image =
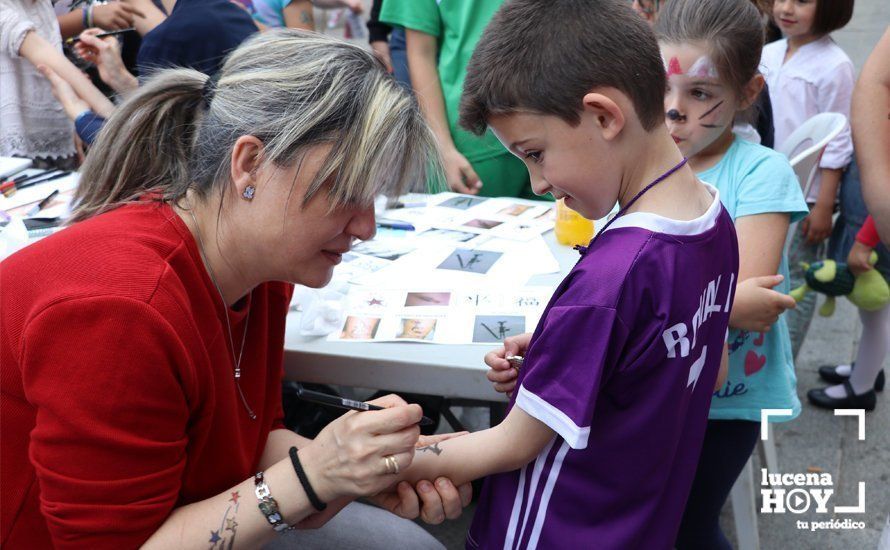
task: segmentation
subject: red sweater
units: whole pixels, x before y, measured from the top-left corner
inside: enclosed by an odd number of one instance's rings
[[[0,375],[2,432],[0,486],[0,546],[7,548],[133,548],[144,542],[177,507],[218,494],[255,473],[270,430],[281,426],[281,375],[286,312],[293,286],[282,283],[267,283],[255,288],[240,311],[225,308],[204,267],[195,242],[182,220],[166,205],[146,202],[122,207],[78,224],[27,247],[0,263]],[[235,348],[240,348],[247,308],[250,312],[242,363],[241,387],[258,418],[250,421],[233,381],[233,360],[223,315],[230,315]]]
[[[870,248],[875,248],[881,241],[877,231],[875,222],[872,216],[869,215],[857,235],[856,240],[864,244]]]

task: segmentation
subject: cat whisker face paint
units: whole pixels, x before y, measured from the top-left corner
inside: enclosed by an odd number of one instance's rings
[[[662,43],[662,53],[668,84],[665,96],[665,118],[668,129],[683,154],[688,157],[693,157],[713,143],[731,128],[736,111],[737,101],[727,85],[721,81],[716,66],[705,49],[692,44],[670,44]]]

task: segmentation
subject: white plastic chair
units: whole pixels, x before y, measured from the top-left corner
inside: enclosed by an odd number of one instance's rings
[[[820,113],[807,120],[793,132],[777,150],[786,155],[799,181],[804,197],[807,196],[819,170],[819,162],[828,143],[844,130],[847,124],[847,118],[841,113]],[[797,221],[789,227],[784,249],[786,254],[793,235],[797,228]]]
[[[786,155],[799,181],[804,197],[808,194],[817,173],[822,155],[828,143],[844,130],[848,119],[841,113],[820,113],[807,120],[791,134],[777,150]],[[739,550],[760,550],[757,520],[756,498],[752,458],[749,459],[732,489],[730,494]],[[761,446],[763,462],[770,472],[778,472],[775,431],[770,429],[769,439],[765,441],[761,440]],[[789,227],[784,249],[786,254],[797,226],[797,221]]]
[[[799,179],[805,197],[808,193],[817,172],[819,162],[826,146],[833,139],[844,129],[847,123],[847,118],[841,113],[820,113],[807,120],[793,132],[777,150],[788,157],[791,165]]]

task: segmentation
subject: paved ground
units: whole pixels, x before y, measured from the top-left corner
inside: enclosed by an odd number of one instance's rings
[[[831,413],[813,408],[806,404],[805,394],[808,389],[821,386],[816,372],[819,365],[845,363],[854,357],[860,331],[856,309],[842,299],[834,316],[828,319],[816,316],[797,362],[798,389],[804,408],[800,417],[793,422],[779,425],[775,430],[780,472],[804,473],[811,469],[818,469],[831,475],[836,493],[830,503],[853,506],[857,501],[858,482],[865,482],[865,513],[854,516],[810,513],[778,515],[758,514],[760,542],[762,550],[786,549],[855,550],[876,549],[890,509],[890,390],[880,396],[877,410],[866,416],[866,440],[860,442],[857,437],[857,419],[848,417],[835,417]],[[857,0],[853,21],[844,29],[834,34],[836,40],[852,59],[858,72],[874,45],[890,23],[890,3],[886,0]],[[425,526],[450,549],[464,548],[464,535],[474,512],[471,506],[459,520],[441,526]],[[823,521],[847,517],[864,522],[864,530],[825,530],[814,532],[797,529],[797,521]],[[721,519],[724,529],[734,543],[735,533],[730,505],[726,505]],[[890,376],[890,359],[884,367]],[[754,472],[759,472],[760,464],[757,458]],[[882,550],[890,550],[889,542]],[[760,481],[757,473],[755,483]]]

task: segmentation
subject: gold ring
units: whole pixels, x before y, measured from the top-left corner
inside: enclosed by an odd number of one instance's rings
[[[386,464],[387,473],[389,474],[396,475],[400,473],[400,468],[398,463],[394,456],[390,455],[383,458]]]

